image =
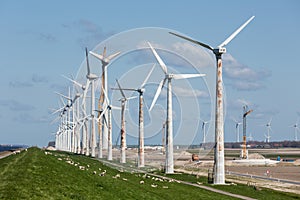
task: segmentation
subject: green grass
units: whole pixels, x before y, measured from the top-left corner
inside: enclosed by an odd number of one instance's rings
[[[0,199],[233,199],[233,198],[211,192],[194,187],[180,184],[175,182],[169,183],[168,181],[160,182],[155,181],[150,178],[142,178],[143,174],[133,174],[116,170],[103,165],[98,161],[87,157],[57,152],[52,152],[52,155],[46,155],[44,151],[37,148],[31,148],[27,151],[24,151],[20,154],[10,156],[0,160]],[[85,166],[87,170],[80,170],[79,167],[67,163],[68,160],[77,163],[81,166]],[[105,176],[97,175],[105,170],[107,171]],[[121,178],[111,178],[119,173]],[[151,184],[157,184],[156,188],[151,187]],[[141,179],[145,181],[145,184],[140,184]],[[98,173],[96,175],[92,174],[94,170]]]
[[[211,187],[225,191],[235,194],[246,196],[257,199],[268,199],[277,200],[286,199],[284,200],[293,199],[300,199],[300,196],[296,194],[281,192],[268,189],[264,188],[256,188],[253,186],[249,186],[241,184],[234,184],[228,183],[228,185],[214,185],[208,184],[207,179],[207,177],[198,177],[198,179],[195,175],[187,174],[173,174],[171,175],[165,175],[168,177],[188,182],[195,183],[199,182],[203,183],[203,185]],[[164,175],[162,174],[157,172],[157,174]]]

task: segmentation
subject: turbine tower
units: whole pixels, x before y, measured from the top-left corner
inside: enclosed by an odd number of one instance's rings
[[[135,91],[139,93],[139,138],[138,145],[139,143],[138,156],[138,167],[143,167],[145,166],[144,159],[144,122],[143,105],[144,99],[143,95],[145,91],[145,86],[155,66],[155,63],[147,75],[145,79],[139,88],[122,88],[122,90]],[[118,88],[112,88],[114,89],[121,90]]]
[[[210,123],[208,122],[210,121],[202,121],[202,128],[203,138],[202,145],[204,146],[206,142],[206,138],[207,134],[206,129],[206,124]]]
[[[211,47],[211,46],[184,36],[171,32],[169,33],[179,37],[201,46],[210,50],[215,54],[217,64],[216,81],[216,101],[215,134],[215,140],[216,146],[215,144],[214,169],[214,184],[225,184],[225,174],[224,151],[224,118],[223,113],[224,115],[223,106],[223,92],[222,69],[222,54],[227,52],[225,46],[243,29],[247,26],[248,23],[253,20],[254,16],[253,16],[248,20],[232,34],[222,43],[216,48]]]
[[[111,60],[118,56],[121,52],[118,52],[108,56],[106,54],[106,48],[105,46],[102,55],[100,54],[95,53],[91,51],[89,53],[101,61],[102,65],[102,77],[101,75],[102,81],[102,88],[98,104],[98,110],[102,110],[102,106],[105,107],[106,107],[104,99],[104,93],[103,89],[105,90],[106,94],[108,94],[107,79],[107,68]],[[109,144],[108,143],[108,127],[104,126],[103,128],[103,125],[102,120],[100,120],[98,124],[98,133],[100,138],[102,135],[102,144],[99,144],[99,153],[98,155],[102,157],[102,152],[100,152],[100,149],[107,149]],[[108,113],[106,113],[104,114],[106,119],[108,118]],[[100,148],[100,145],[102,145],[102,148]],[[99,115],[98,113],[98,117],[99,119]],[[103,135],[102,133],[103,130]]]
[[[172,87],[171,80],[173,79],[177,80],[198,77],[202,77],[206,75],[204,74],[174,74],[168,73],[168,71],[167,67],[160,57],[159,56],[156,51],[151,45],[148,41],[148,44],[150,47],[154,55],[165,75],[164,79],[160,82],[152,103],[149,110],[151,111],[158,97],[159,96],[164,85],[167,81],[167,111],[166,132],[166,158],[165,169],[165,173],[169,174],[174,173],[173,151],[173,130],[172,109]]]
[[[272,132],[271,124],[272,120],[272,117],[269,122],[265,125],[267,128],[267,135],[265,135],[266,141],[266,143],[269,143],[270,141],[271,135],[270,137],[270,132]]]
[[[116,80],[117,84],[120,92],[122,96],[121,100],[120,98],[121,104],[121,158],[120,162],[122,163],[126,163],[126,147],[127,149],[126,141],[126,137],[125,120],[125,114],[126,104],[128,100],[135,98],[136,97],[128,98],[126,97],[123,90],[120,85],[117,79]]]
[[[95,108],[95,80],[99,77],[96,75],[91,73],[91,70],[89,64],[88,55],[88,51],[86,47],[86,53],[87,69],[87,73],[86,77],[88,81],[87,88],[87,90],[90,83],[91,85],[91,107],[90,111],[91,117],[90,123],[91,131],[91,156],[94,157],[95,157],[96,141],[95,124],[95,117],[93,113],[93,112]],[[87,92],[87,91],[88,90],[84,91]]]

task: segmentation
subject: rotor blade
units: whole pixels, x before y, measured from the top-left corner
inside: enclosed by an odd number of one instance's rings
[[[103,55],[97,54],[91,51],[89,51],[90,54],[102,61],[104,61],[104,59]]]
[[[183,79],[193,78],[198,77],[203,77],[207,75],[205,74],[173,74],[173,78],[176,80]]]
[[[125,99],[128,100],[139,98],[138,97],[138,96],[135,96],[131,97]]]
[[[167,74],[167,68],[165,64],[159,56],[155,50],[148,41],[148,44],[150,47],[156,59],[159,63],[161,67],[165,74]]]
[[[206,48],[210,50],[212,50],[214,49],[210,46],[201,42],[197,41],[192,39],[178,34],[171,32],[169,32],[169,33],[181,38],[182,38],[191,42],[197,44]]]
[[[133,91],[137,91],[137,89],[131,88],[122,88],[123,92],[124,90]],[[118,88],[110,88],[113,90],[121,90]]]
[[[90,73],[90,69],[88,57],[88,51],[86,47],[85,49],[86,55],[87,68],[87,72],[88,76]]]
[[[64,75],[60,75],[70,81],[78,86],[82,88],[83,86],[83,85],[68,77]]]
[[[269,123],[267,123],[271,125],[272,119],[272,118],[271,116]]]
[[[124,98],[126,99],[126,97],[117,79],[116,80],[117,84],[120,90],[121,94],[123,97]]]
[[[89,88],[90,82],[87,78],[86,87],[84,91],[82,103],[83,105],[85,102],[87,93]]]
[[[102,86],[102,92],[103,90],[105,100],[108,106],[110,104],[108,96],[104,88]]]
[[[158,96],[159,96],[164,85],[166,81],[166,79],[163,79],[160,83],[157,90],[152,102],[152,103],[150,107],[149,111],[151,111],[153,107],[157,100]]]
[[[140,87],[141,88],[143,88],[150,77],[150,76],[152,73],[154,69],[155,65],[155,63],[153,66],[146,77],[144,81]]]
[[[120,110],[121,110],[121,107],[114,106],[110,105],[111,109]]]
[[[111,55],[107,57],[107,60],[110,61],[114,58],[118,56],[121,52],[117,52],[117,53]]]
[[[56,94],[68,100],[71,100],[69,97],[62,94],[58,92],[55,92]]]
[[[241,26],[233,33],[221,44],[217,47],[223,47],[227,45],[234,37],[236,37],[237,34],[242,30],[252,21],[255,16],[253,16],[249,19]]]

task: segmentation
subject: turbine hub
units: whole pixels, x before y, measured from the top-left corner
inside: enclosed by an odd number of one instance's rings
[[[221,54],[226,53],[226,48],[224,47],[218,47],[217,49],[213,49],[213,53],[216,54]]]

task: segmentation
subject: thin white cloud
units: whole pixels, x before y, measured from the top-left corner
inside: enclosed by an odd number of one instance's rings
[[[208,98],[209,96],[209,94],[205,91],[203,91],[195,89],[192,90],[185,88],[180,87],[176,86],[178,87],[173,87],[173,91],[177,96],[186,97],[193,97]]]
[[[232,85],[235,89],[239,90],[248,91],[253,91],[261,89],[265,87],[265,86],[258,82],[241,81],[235,81]]]
[[[223,69],[224,71],[224,75],[226,78],[239,80],[254,81],[258,81],[263,80],[271,76],[271,71],[266,69],[265,69],[258,71],[255,70],[247,66],[240,63],[234,58],[229,54],[224,54],[223,59],[224,65]]]

